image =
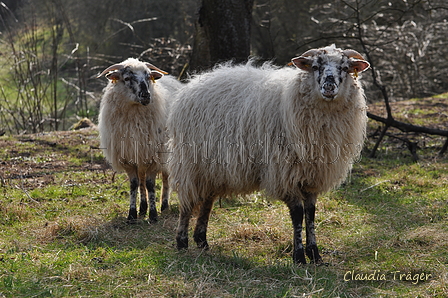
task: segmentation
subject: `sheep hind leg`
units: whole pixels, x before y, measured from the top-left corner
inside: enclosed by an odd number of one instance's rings
[[[289,209],[292,221],[294,233],[293,250],[293,262],[301,264],[306,264],[305,254],[304,247],[302,241],[302,227],[304,214],[304,210],[303,203],[301,199],[287,198],[285,201]]]
[[[130,204],[128,217],[127,219],[129,223],[134,223],[137,219],[137,209],[136,205],[137,197],[139,182],[138,175],[132,171],[129,171],[128,173],[130,184]]]
[[[209,197],[203,201],[201,205],[195,228],[193,237],[198,247],[202,249],[208,249],[209,247],[206,237],[207,229],[211,211],[213,206],[214,201],[214,197]]]
[[[170,193],[170,189],[168,179],[169,177],[167,173],[163,172],[162,173],[162,185],[161,204],[161,211],[168,209],[169,205],[168,201],[169,199]]]
[[[315,207],[317,196],[317,194],[305,193],[304,207],[306,230],[306,247],[305,251],[312,264],[313,263],[318,264],[322,264],[322,259],[318,251],[318,248],[316,243],[315,230],[315,226],[314,222],[315,218]]]
[[[146,188],[148,192],[149,202],[149,220],[152,224],[153,223],[157,222],[158,218],[157,209],[156,211],[155,191],[155,180],[156,174],[151,174],[153,175],[148,175],[146,181]]]

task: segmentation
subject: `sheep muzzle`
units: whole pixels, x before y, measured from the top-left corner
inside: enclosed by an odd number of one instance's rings
[[[143,82],[142,81],[139,85],[139,87],[140,91],[138,92],[137,101],[143,105],[145,106],[149,104],[151,101],[151,96],[149,91],[148,90],[147,85]]]
[[[146,105],[150,104],[151,100],[150,101],[150,96],[146,97],[148,98],[140,98],[139,103],[140,103],[144,106],[148,106]]]
[[[335,76],[330,75],[326,77],[324,82],[321,88],[321,93],[325,100],[330,101],[334,99],[338,93],[339,89],[334,77]]]

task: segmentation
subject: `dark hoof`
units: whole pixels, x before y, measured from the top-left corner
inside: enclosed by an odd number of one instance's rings
[[[206,234],[204,233],[200,233],[193,236],[194,240],[196,243],[198,248],[206,250],[210,249],[208,243],[206,239]]]
[[[152,223],[156,223],[158,220],[158,214],[156,210],[150,210],[149,218],[149,222]]]
[[[163,201],[161,207],[161,211],[167,210],[169,207],[168,202],[167,201]]]
[[[197,247],[200,249],[205,250],[209,250],[210,247],[209,246],[207,241],[205,241],[203,242],[197,243]]]
[[[210,248],[208,243],[207,240],[197,240],[195,239],[196,244],[199,249],[208,250]]]
[[[137,210],[135,209],[130,209],[129,212],[129,214],[127,218],[128,223],[136,223],[137,219]]]
[[[130,224],[136,224],[138,223],[138,219],[130,217],[127,218],[127,223]]]
[[[316,245],[313,245],[306,248],[306,254],[310,260],[310,262],[314,264],[319,265],[323,263],[323,261],[318,251],[318,249]]]
[[[149,218],[148,221],[150,224],[156,224],[158,222],[158,218],[157,217],[155,218]]]
[[[177,249],[180,250],[184,250],[188,249],[188,238],[186,237],[177,237],[176,239],[177,245]]]
[[[293,259],[294,263],[299,264],[306,264],[306,262],[305,253],[303,248],[296,250],[293,253]]]

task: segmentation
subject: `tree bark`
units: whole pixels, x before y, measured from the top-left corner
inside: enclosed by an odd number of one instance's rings
[[[254,0],[201,0],[198,16],[195,26],[196,30],[193,47],[193,51],[190,63],[190,69],[198,71],[207,69],[220,62],[231,60],[235,62],[242,62],[247,60],[250,53],[250,40],[252,16],[252,11]]]

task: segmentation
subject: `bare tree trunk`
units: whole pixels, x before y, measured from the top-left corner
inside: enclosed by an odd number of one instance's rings
[[[64,34],[63,21],[60,14],[60,10],[62,10],[62,5],[58,0],[53,0],[48,4],[47,8],[53,20],[52,28],[51,32],[52,36],[52,49],[51,53],[52,57],[51,63],[50,74],[52,83],[51,90],[51,97],[53,100],[53,121],[54,125],[53,129],[57,131],[59,122],[58,107],[58,90],[59,68],[58,53],[60,44]]]
[[[219,62],[230,60],[237,62],[242,62],[246,60],[250,54],[250,39],[252,16],[252,11],[254,0],[201,0],[198,19],[196,22],[196,32],[190,66],[192,70],[201,70],[209,68]]]

